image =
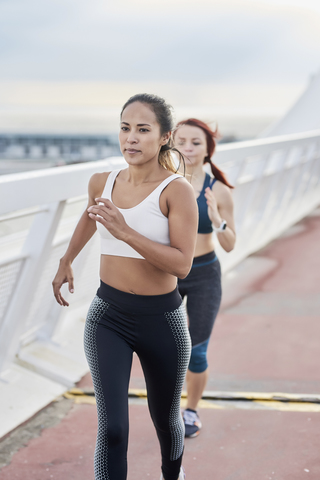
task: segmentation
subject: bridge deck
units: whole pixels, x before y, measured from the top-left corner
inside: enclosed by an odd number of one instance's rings
[[[319,350],[320,324],[320,259],[319,250],[320,228],[320,210],[318,209],[267,247],[247,259],[226,277],[224,303],[215,326],[210,346],[210,378],[208,386],[208,399],[203,401],[200,410],[203,427],[200,437],[186,441],[184,463],[188,480],[208,479],[213,480],[299,480],[303,479],[316,480],[320,478],[319,450],[320,432],[320,403],[303,401],[307,397],[320,398],[320,359]],[[93,480],[92,464],[96,429],[95,405],[90,404],[92,397],[81,396],[61,400],[45,409],[24,425],[20,427],[1,442],[2,462],[7,464],[0,472],[0,480],[67,480]],[[130,398],[129,480],[158,480],[160,473],[160,459],[156,436],[151,423],[144,398]],[[133,393],[145,388],[138,360],[134,360],[131,387]],[[271,401],[272,394],[279,392],[290,400],[296,395],[297,400],[292,402]],[[86,376],[78,385],[85,390],[91,390],[90,378]],[[231,399],[238,395],[242,400]],[[223,399],[228,393],[231,398]]]

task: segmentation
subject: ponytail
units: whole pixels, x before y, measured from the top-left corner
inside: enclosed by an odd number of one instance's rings
[[[172,143],[172,139],[170,138],[168,143],[162,146],[160,150],[158,160],[159,164],[167,170],[168,170],[174,173],[177,173],[180,167],[182,160],[184,167],[184,177],[185,175],[185,163],[184,158],[180,151],[174,147],[173,147]],[[172,151],[176,153],[179,157],[179,161],[178,168],[176,165],[173,158],[171,153]]]
[[[204,164],[207,163],[211,164],[210,165],[211,171],[213,175],[216,179],[220,181],[230,188],[232,189],[235,187],[229,183],[225,174],[222,170],[221,170],[214,164],[209,156],[206,156],[204,160]]]

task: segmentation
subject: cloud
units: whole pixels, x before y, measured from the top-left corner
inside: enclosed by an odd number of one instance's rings
[[[272,4],[272,0],[224,0],[200,0],[196,2],[188,0],[124,0],[120,2],[96,0],[57,0],[53,1],[33,0],[1,0],[0,5],[0,54],[1,66],[0,79],[66,80],[139,81],[216,82],[301,83],[318,68],[320,56],[320,15],[304,10],[290,9],[285,5],[280,8]]]

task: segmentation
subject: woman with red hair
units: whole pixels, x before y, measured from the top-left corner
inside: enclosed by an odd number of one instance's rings
[[[231,194],[231,186],[228,182],[225,175],[211,160],[216,144],[217,130],[213,131],[207,124],[197,119],[191,118],[177,124],[174,135],[174,141],[179,150],[185,156],[186,176],[194,189],[197,200],[199,215],[198,232],[195,253],[191,270],[188,276],[182,280],[178,279],[178,287],[182,297],[187,296],[187,310],[189,321],[189,327],[192,343],[192,352],[186,378],[187,392],[187,405],[183,414],[186,437],[196,437],[199,433],[202,426],[197,412],[198,403],[201,398],[208,379],[207,349],[214,322],[220,306],[221,296],[221,273],[219,261],[214,250],[214,243],[213,232],[215,232],[222,248],[229,253],[234,247],[236,237],[233,214],[233,202]],[[207,173],[203,167],[208,162],[211,168],[212,176]]]

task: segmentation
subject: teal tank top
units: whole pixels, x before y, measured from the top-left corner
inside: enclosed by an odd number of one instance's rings
[[[212,233],[213,231],[212,223],[208,215],[207,209],[208,209],[205,196],[204,197],[206,187],[212,187],[216,180],[215,178],[212,179],[208,173],[206,173],[204,182],[203,187],[197,200],[199,215],[198,229],[198,233],[205,234]]]

